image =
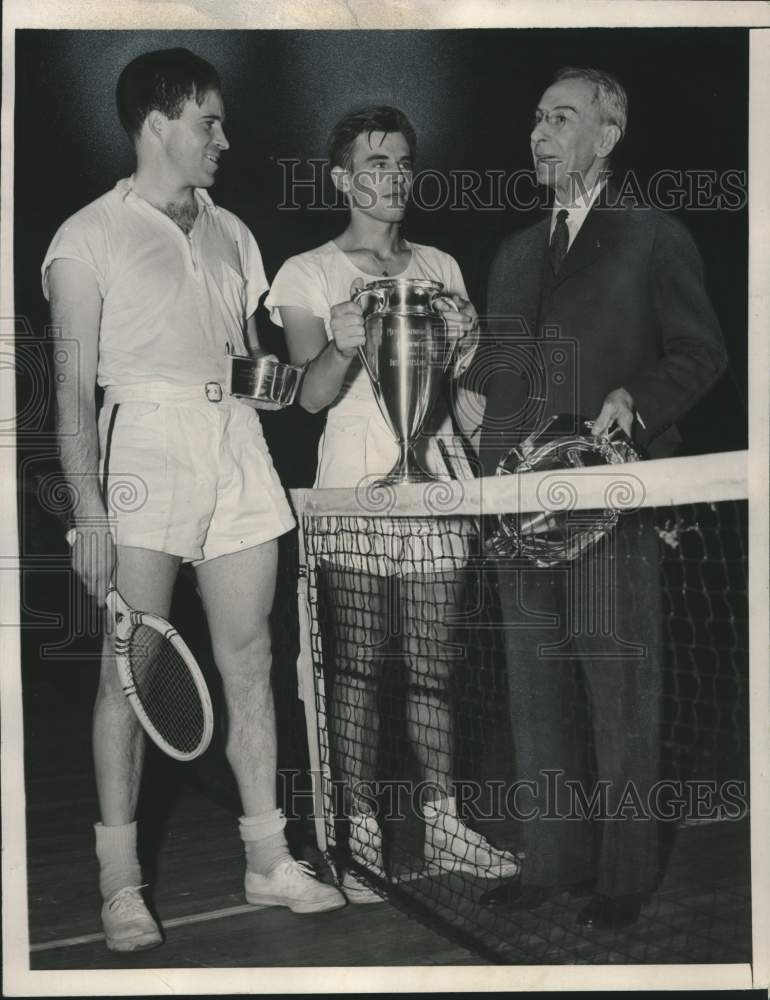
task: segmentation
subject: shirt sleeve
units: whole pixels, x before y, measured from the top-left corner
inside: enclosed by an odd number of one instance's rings
[[[311,263],[300,255],[288,259],[279,270],[273,281],[270,292],[265,302],[265,306],[269,311],[271,321],[277,325],[283,326],[279,311],[281,306],[291,306],[303,308],[322,320],[327,321],[330,314],[330,306],[324,291],[323,277]]]
[[[476,330],[467,334],[458,346],[451,372],[451,377],[456,380],[465,373],[469,367],[478,347],[478,334]],[[445,280],[445,285],[448,291],[468,299],[468,295],[462,274],[459,265],[451,255],[446,255],[447,273]]]
[[[260,298],[269,287],[264,268],[261,253],[254,237],[247,227],[243,225],[244,236],[240,244],[241,248],[243,273],[246,281],[246,319],[250,318],[257,310]]]
[[[101,296],[105,297],[108,281],[109,257],[109,247],[104,227],[98,224],[98,219],[94,213],[79,212],[63,223],[56,233],[48,249],[41,267],[43,296],[48,300],[50,295],[49,279],[49,269],[54,260],[60,259],[76,260],[88,266],[95,274]]]
[[[448,291],[454,294],[458,294],[467,299],[468,295],[462,274],[459,266],[454,258],[450,255],[446,255],[448,263],[448,279],[445,283]]]

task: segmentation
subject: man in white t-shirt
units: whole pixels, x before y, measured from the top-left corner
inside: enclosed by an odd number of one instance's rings
[[[68,219],[55,235],[43,264],[43,284],[55,325],[79,344],[78,399],[58,394],[60,426],[80,426],[78,437],[60,436],[62,466],[78,497],[73,514],[73,566],[94,598],[102,603],[111,580],[129,605],[167,617],[180,563],[194,564],[229,715],[226,750],[239,787],[244,814],[238,823],[247,858],[246,899],[257,905],[285,905],[300,913],[342,907],[345,898],[289,855],[275,789],[276,739],[270,675],[271,649],[268,620],[274,595],[278,537],[295,524],[270,458],[255,409],[223,393],[226,349],[259,351],[254,313],[267,285],[257,244],[240,219],[213,204],[206,190],[213,184],[221,154],[228,149],[219,77],[212,66],[184,48],[145,53],[122,70],[117,89],[118,111],[136,151],[136,173]],[[106,943],[114,951],[136,951],[161,944],[161,933],[142,899],[143,878],[137,856],[135,814],[144,754],[144,736],[120,688],[110,638],[106,637],[94,718],[94,757],[101,821],[95,826]],[[97,426],[95,384],[105,389]]]
[[[456,518],[407,518],[390,520],[350,516],[321,527],[318,546],[334,629],[334,674],[330,717],[336,766],[345,783],[353,860],[382,876],[383,870],[381,830],[362,790],[374,780],[379,727],[377,696],[389,618],[397,607],[399,644],[408,672],[406,707],[407,729],[428,791],[424,797],[425,859],[439,870],[465,871],[481,877],[501,877],[518,872],[518,861],[468,828],[458,816],[452,787],[451,618],[461,602],[471,526]],[[336,125],[329,140],[333,183],[344,195],[351,213],[347,227],[337,238],[288,260],[278,272],[266,302],[273,320],[284,327],[292,363],[310,362],[300,392],[300,404],[312,413],[329,407],[320,446],[316,487],[356,487],[368,476],[386,474],[396,461],[398,448],[380,412],[356,350],[365,342],[363,313],[350,294],[369,281],[391,277],[440,281],[458,306],[444,315],[453,336],[460,338],[475,328],[477,319],[455,259],[437,249],[408,242],[399,231],[410,191],[416,138],[409,119],[396,108],[378,105],[349,114]],[[451,446],[454,435],[446,404],[438,403],[416,452],[427,469],[440,476],[449,476],[438,439]],[[342,883],[350,902],[374,901],[349,870]]]

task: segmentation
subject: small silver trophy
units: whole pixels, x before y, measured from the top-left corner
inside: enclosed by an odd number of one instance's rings
[[[275,355],[262,355],[257,358],[230,354],[229,349],[226,356],[227,364],[226,389],[228,394],[242,398],[277,404],[281,407],[290,406],[294,401],[307,365],[301,367],[282,363]]]
[[[353,294],[352,301],[362,304],[365,319],[366,343],[358,352],[368,374],[380,410],[399,446],[399,457],[394,467],[380,482],[393,485],[431,481],[436,478],[421,468],[414,454],[414,444],[433,405],[441,382],[452,358],[456,340],[449,337],[446,320],[435,304],[442,300],[455,309],[454,301],[446,294],[442,283],[423,279],[395,279],[372,282]]]

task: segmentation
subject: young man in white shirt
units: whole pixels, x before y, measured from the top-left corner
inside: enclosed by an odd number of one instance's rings
[[[212,66],[184,48],[145,53],[122,70],[117,89],[118,111],[137,152],[135,174],[67,220],[56,234],[43,263],[43,281],[54,323],[79,344],[77,414],[65,392],[57,400],[62,427],[78,421],[80,435],[60,438],[63,471],[75,488],[73,566],[94,598],[102,603],[111,580],[130,605],[167,617],[180,562],[193,562],[228,710],[227,755],[238,782],[244,814],[238,824],[247,855],[246,897],[256,905],[286,905],[297,912],[313,912],[345,905],[340,892],[315,880],[308,867],[289,855],[275,792],[276,740],[270,675],[271,649],[268,619],[274,595],[278,538],[294,524],[253,409],[222,392],[227,344],[237,353],[258,349],[254,312],[267,285],[257,244],[240,219],[213,204],[206,190],[213,185],[221,155],[228,149],[219,77]],[[94,756],[101,821],[95,825],[106,942],[113,951],[135,951],[161,944],[161,933],[142,899],[143,880],[137,855],[135,815],[144,755],[144,736],[118,684],[110,637],[105,637],[102,668],[94,713]],[[121,506],[121,483],[139,484],[139,503]],[[95,384],[106,390],[97,428]]]
[[[447,624],[463,595],[462,569],[467,559],[471,526],[456,518],[403,518],[395,520],[339,517],[322,538],[319,553],[333,618],[335,672],[330,717],[337,769],[346,784],[352,859],[382,876],[383,872],[381,828],[359,789],[369,789],[374,778],[380,721],[377,700],[388,614],[398,614],[401,632],[400,651],[408,670],[406,704],[407,732],[428,789],[424,799],[424,859],[443,869],[492,878],[515,874],[519,866],[512,854],[498,850],[458,818],[452,783],[451,627]],[[356,351],[365,341],[363,311],[350,295],[366,283],[387,278],[428,279],[442,283],[457,305],[444,314],[452,335],[460,338],[475,328],[477,318],[455,259],[438,249],[406,241],[400,230],[410,191],[416,144],[415,130],[400,109],[377,105],[351,113],[336,124],[330,139],[330,163],[334,184],[343,193],[350,211],[348,225],[339,236],[315,249],[290,258],[278,272],[266,302],[273,320],[284,327],[291,362],[309,365],[300,392],[300,404],[313,413],[329,407],[320,446],[316,487],[355,487],[368,476],[386,474],[397,460],[398,448],[382,416]],[[451,443],[454,434],[445,403],[438,402],[418,445],[418,457],[432,474],[449,477],[438,439]],[[342,888],[351,902],[375,901],[348,870]]]

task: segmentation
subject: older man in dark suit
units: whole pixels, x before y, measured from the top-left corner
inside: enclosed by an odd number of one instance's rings
[[[501,457],[552,414],[568,415],[576,424],[578,413],[594,419],[592,433],[598,436],[618,426],[653,458],[672,454],[680,440],[674,423],[719,376],[725,361],[720,328],[703,286],[701,262],[693,241],[678,221],[653,209],[617,205],[607,184],[609,157],[627,127],[627,96],[617,80],[597,70],[563,69],[540,99],[530,140],[538,181],[554,190],[554,206],[547,219],[504,240],[493,262],[488,289],[489,340],[476,359],[487,401],[480,446],[483,470],[491,475]],[[511,563],[497,575],[504,618],[517,778],[530,782],[532,801],[519,803],[530,818],[523,824],[525,860],[520,878],[485,895],[485,902],[532,910],[560,890],[592,894],[577,920],[585,926],[611,930],[634,922],[657,877],[657,832],[654,820],[642,809],[658,775],[661,656],[657,539],[649,519],[643,513],[621,521],[615,532],[565,567],[542,569]],[[594,824],[589,822],[591,793],[603,785],[603,795]]]

